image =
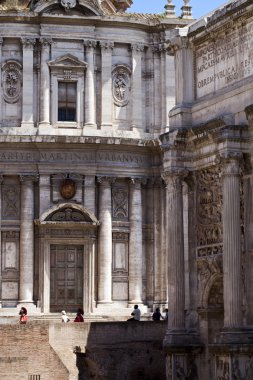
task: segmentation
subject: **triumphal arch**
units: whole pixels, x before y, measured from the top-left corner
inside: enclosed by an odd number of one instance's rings
[[[169,309],[169,320],[163,344],[166,355],[167,379],[253,379],[252,312],[253,301],[252,262],[253,243],[252,152],[253,100],[253,6],[250,0],[231,1],[197,21],[193,20],[189,0],[182,1],[181,15],[177,17],[173,0],[166,3],[164,12],[158,15],[128,13],[132,0],[5,1],[0,6],[0,313],[16,313],[21,304],[27,307],[30,315],[48,315],[62,311],[74,312],[81,306],[86,315],[127,316],[136,303],[147,316],[157,307]]]

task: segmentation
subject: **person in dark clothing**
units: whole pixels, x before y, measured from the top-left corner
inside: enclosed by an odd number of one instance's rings
[[[153,312],[152,319],[155,321],[160,321],[160,319],[164,319],[165,318],[161,315],[159,307],[158,309],[157,307],[154,313]]]

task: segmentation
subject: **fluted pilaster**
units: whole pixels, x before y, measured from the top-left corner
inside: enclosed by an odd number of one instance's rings
[[[235,159],[230,160],[225,162],[223,168],[223,252],[224,288],[224,325],[226,328],[231,327],[240,327],[242,324],[242,314],[241,309],[242,305],[241,280],[241,237],[240,214],[240,171],[239,160]]]
[[[183,213],[182,176],[178,174],[171,174],[167,173],[163,176],[167,186],[166,189],[167,211],[167,231],[168,253],[168,267],[169,289],[169,309],[172,314],[172,317],[170,323],[169,328],[173,330],[183,330],[185,327],[184,315],[185,299],[184,262],[184,247],[183,224]]]
[[[112,215],[111,208],[112,210],[111,197],[111,184],[114,179],[109,177],[98,177],[99,187],[99,219],[100,223],[99,232],[99,246],[98,269],[98,303],[110,303],[112,300]]]
[[[137,304],[142,303],[142,239],[142,210],[141,189],[142,179],[130,179],[130,227],[129,250],[129,304]]]

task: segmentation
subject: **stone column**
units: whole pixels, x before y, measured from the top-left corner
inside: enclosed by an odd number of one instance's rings
[[[33,48],[35,44],[36,40],[32,38],[22,38],[21,41],[23,45],[23,83],[22,106],[22,127],[29,127],[34,126],[34,121],[33,117],[34,111],[34,107],[33,100],[34,96],[33,91],[34,91],[33,82]]]
[[[182,183],[182,176],[178,174],[171,174],[167,173],[163,176],[167,186],[166,190],[167,204],[167,231],[168,253],[168,268],[169,290],[169,310],[172,315],[170,322],[169,329],[183,331],[185,328],[185,320],[184,316],[185,298],[184,263],[184,246],[183,223],[183,206]]]
[[[111,185],[113,179],[109,177],[98,177],[99,187],[99,219],[100,223],[99,230],[98,253],[98,304],[106,304],[111,303],[112,299],[112,216]]]
[[[242,327],[242,310],[241,273],[241,234],[240,211],[240,171],[239,160],[235,159],[231,159],[224,162],[223,171],[223,260],[224,282],[224,324],[225,328]]]
[[[144,50],[144,46],[140,44],[131,44],[132,52],[132,128],[140,129],[141,130],[143,126],[142,123],[142,101],[143,97],[142,88],[142,53]]]
[[[50,59],[50,48],[52,41],[49,39],[43,38],[42,37],[40,41],[41,45],[41,77],[40,92],[41,96],[40,119],[40,125],[43,125],[48,126],[50,123],[50,73],[48,63]]]
[[[142,239],[142,209],[141,186],[142,180],[135,178],[130,181],[130,208],[129,212],[130,226],[129,249],[129,305],[138,304],[142,303]]]
[[[161,238],[161,222],[162,224],[161,215],[161,190],[160,190],[162,182],[157,179],[154,184],[153,192],[154,200],[154,281],[153,279],[154,285],[154,301],[155,307],[160,307],[161,299],[161,269],[162,271],[161,264],[161,255],[162,257],[161,247],[162,243]]]
[[[96,46],[96,41],[92,41],[88,40],[90,41],[84,41],[84,45],[86,46],[86,56],[87,68],[86,72],[85,91],[85,126],[95,127],[96,125],[96,116],[95,93],[95,81],[94,74],[95,76],[94,69],[94,49]]]
[[[102,87],[101,94],[101,129],[105,128],[112,126],[112,50],[114,46],[114,42],[100,41],[101,53],[101,89]]]
[[[36,177],[27,175],[29,176],[21,176],[21,205],[20,228],[20,274],[19,303],[25,304],[29,304],[33,303],[33,285],[34,263],[34,183],[33,183]]]
[[[2,189],[3,175],[0,175],[0,309],[2,306]]]

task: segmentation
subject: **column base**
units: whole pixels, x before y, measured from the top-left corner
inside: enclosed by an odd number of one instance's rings
[[[90,128],[94,128],[97,129],[97,124],[95,123],[86,123],[85,122],[84,127]]]
[[[37,127],[36,129],[33,122],[26,122],[22,121],[21,126],[21,130],[22,134],[27,135],[35,135],[37,132]]]
[[[215,343],[209,345],[208,350],[214,357],[212,372],[216,374],[216,378],[225,378],[226,374],[228,379],[229,373],[235,373],[237,379],[252,379],[253,358],[252,360],[253,352],[253,327],[243,327],[241,328],[225,329],[216,336]]]
[[[165,352],[170,354],[173,353],[188,352],[190,351],[198,353],[203,349],[204,345],[201,343],[199,334],[197,333],[190,333],[183,329],[180,329],[176,330],[167,330],[165,337],[163,341],[163,347]]]
[[[215,339],[215,344],[211,345],[212,347],[217,346],[231,345],[252,344],[253,346],[253,329],[250,325],[250,327],[243,327],[229,328],[225,328],[217,335]]]
[[[107,129],[112,128],[112,123],[107,123],[109,124],[105,123],[103,124],[101,124],[101,128],[99,129],[104,130],[109,130]]]
[[[39,124],[38,131],[39,135],[43,135],[48,134],[52,132],[52,127],[49,122],[40,122]]]

